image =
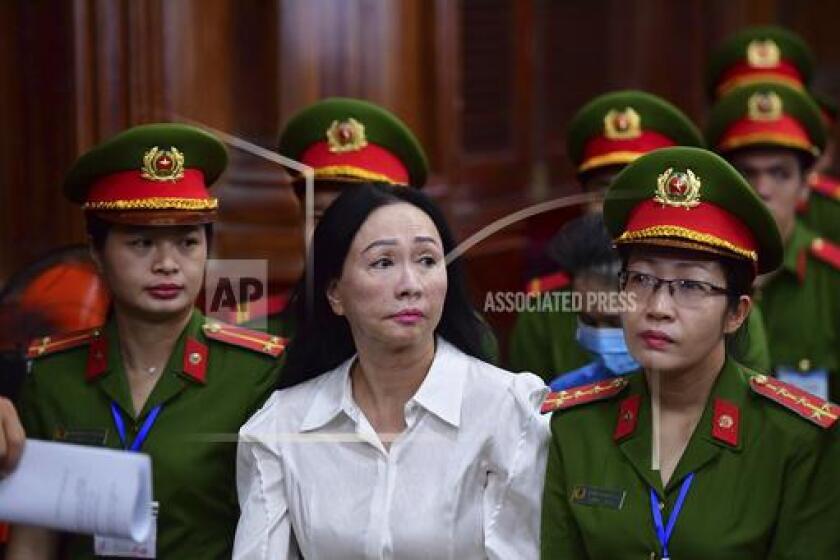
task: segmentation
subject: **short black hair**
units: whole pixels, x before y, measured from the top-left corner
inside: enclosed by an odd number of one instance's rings
[[[102,218],[95,214],[86,214],[85,218],[86,232],[90,239],[90,243],[97,252],[101,252],[104,248],[108,234],[114,223]],[[214,233],[213,223],[204,223],[206,242],[207,242],[208,254],[212,248],[213,231]]]
[[[754,264],[743,259],[725,257],[721,256],[719,260],[723,268],[728,292],[727,297],[728,311],[733,312],[737,309],[741,296],[753,296],[753,286],[756,275],[756,269]]]
[[[347,319],[334,313],[327,299],[327,290],[331,282],[340,278],[344,263],[355,235],[373,211],[383,206],[400,203],[408,203],[426,213],[435,225],[441,238],[444,253],[448,255],[455,247],[455,240],[441,212],[431,200],[416,189],[377,183],[361,183],[348,186],[327,209],[316,227],[310,247],[315,258],[307,265],[312,267],[300,280],[293,292],[290,303],[290,314],[295,323],[296,331],[285,353],[286,360],[278,385],[279,389],[292,386],[316,377],[338,366],[356,353],[355,346]],[[471,305],[460,260],[456,258],[447,265],[448,284],[441,319],[436,328],[436,333],[464,352],[480,359],[488,360],[481,342],[489,337],[488,328]],[[307,276],[312,285],[308,292]]]
[[[615,282],[621,266],[621,262],[618,254],[613,247],[612,239],[604,223],[602,213],[589,213],[574,219],[566,223],[551,240],[548,247],[548,253],[559,265],[562,270],[573,276],[581,274],[593,274]]]

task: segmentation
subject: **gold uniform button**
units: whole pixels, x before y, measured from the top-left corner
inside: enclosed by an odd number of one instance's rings
[[[810,370],[811,368],[811,363],[809,359],[801,359],[798,365],[800,371],[802,372],[806,372]]]
[[[196,365],[200,363],[202,359],[201,355],[197,352],[194,352],[189,355],[189,360],[191,364]]]

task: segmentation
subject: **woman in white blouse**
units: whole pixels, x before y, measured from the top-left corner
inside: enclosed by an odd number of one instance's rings
[[[305,277],[294,298],[298,334],[288,349],[281,387],[240,431],[237,482],[242,513],[236,535],[234,559],[454,558],[538,558],[540,509],[548,429],[537,411],[547,389],[534,374],[515,375],[481,361],[485,325],[469,305],[459,263],[444,260],[455,244],[442,215],[426,197],[414,189],[362,183],[347,189],[325,213],[314,234],[314,269],[310,269],[312,290],[307,293]]]

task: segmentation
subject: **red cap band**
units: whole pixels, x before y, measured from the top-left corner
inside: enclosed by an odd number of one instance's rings
[[[777,144],[789,147],[802,149],[811,152],[814,148],[813,142],[806,130],[797,119],[783,114],[779,119],[771,120],[755,120],[747,118],[743,118],[732,123],[718,142],[718,148],[724,150],[730,150],[746,146],[760,144]]]
[[[676,143],[668,137],[658,132],[650,130],[644,130],[639,136],[629,139],[611,139],[602,135],[591,138],[585,145],[582,163],[578,166],[578,171],[582,172],[592,168],[620,164],[627,164],[638,157],[656,149],[674,146]]]
[[[101,177],[92,184],[88,192],[86,206],[94,206],[104,203],[113,203],[123,201],[141,201],[147,199],[183,199],[206,200],[210,198],[204,179],[204,173],[199,169],[185,169],[183,177],[177,181],[159,180],[153,180],[142,178],[139,170],[122,171]]]
[[[361,180],[382,181],[396,184],[409,185],[409,174],[407,169],[400,159],[390,151],[378,145],[370,143],[358,150],[342,152],[331,152],[327,141],[320,141],[308,147],[301,156],[301,162],[314,168],[316,177],[351,177]]]
[[[722,95],[733,88],[747,84],[759,82],[780,82],[798,89],[803,89],[803,78],[796,65],[783,58],[776,66],[768,67],[758,67],[750,65],[747,61],[740,61],[728,68],[721,76],[718,82],[717,89],[718,95]]]
[[[729,251],[737,255],[755,260],[758,245],[751,231],[742,221],[720,206],[707,202],[701,202],[698,206],[689,209],[661,204],[651,199],[638,204],[631,212],[625,231],[617,241],[627,241],[657,238],[671,238],[682,239]]]

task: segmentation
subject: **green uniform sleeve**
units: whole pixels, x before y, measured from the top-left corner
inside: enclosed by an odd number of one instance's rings
[[[583,542],[570,508],[566,488],[565,474],[562,453],[553,433],[550,442],[544,488],[541,522],[541,558],[545,560],[554,560],[583,559],[587,558]],[[552,433],[556,424],[552,421]]]
[[[803,557],[826,560],[836,558],[840,547],[840,532],[837,527],[840,516],[840,477],[838,469],[840,464],[840,433],[836,424],[831,431],[820,432],[817,442],[796,442],[796,452],[788,467],[789,475],[779,512],[774,539],[767,558],[773,560],[779,560]]]

